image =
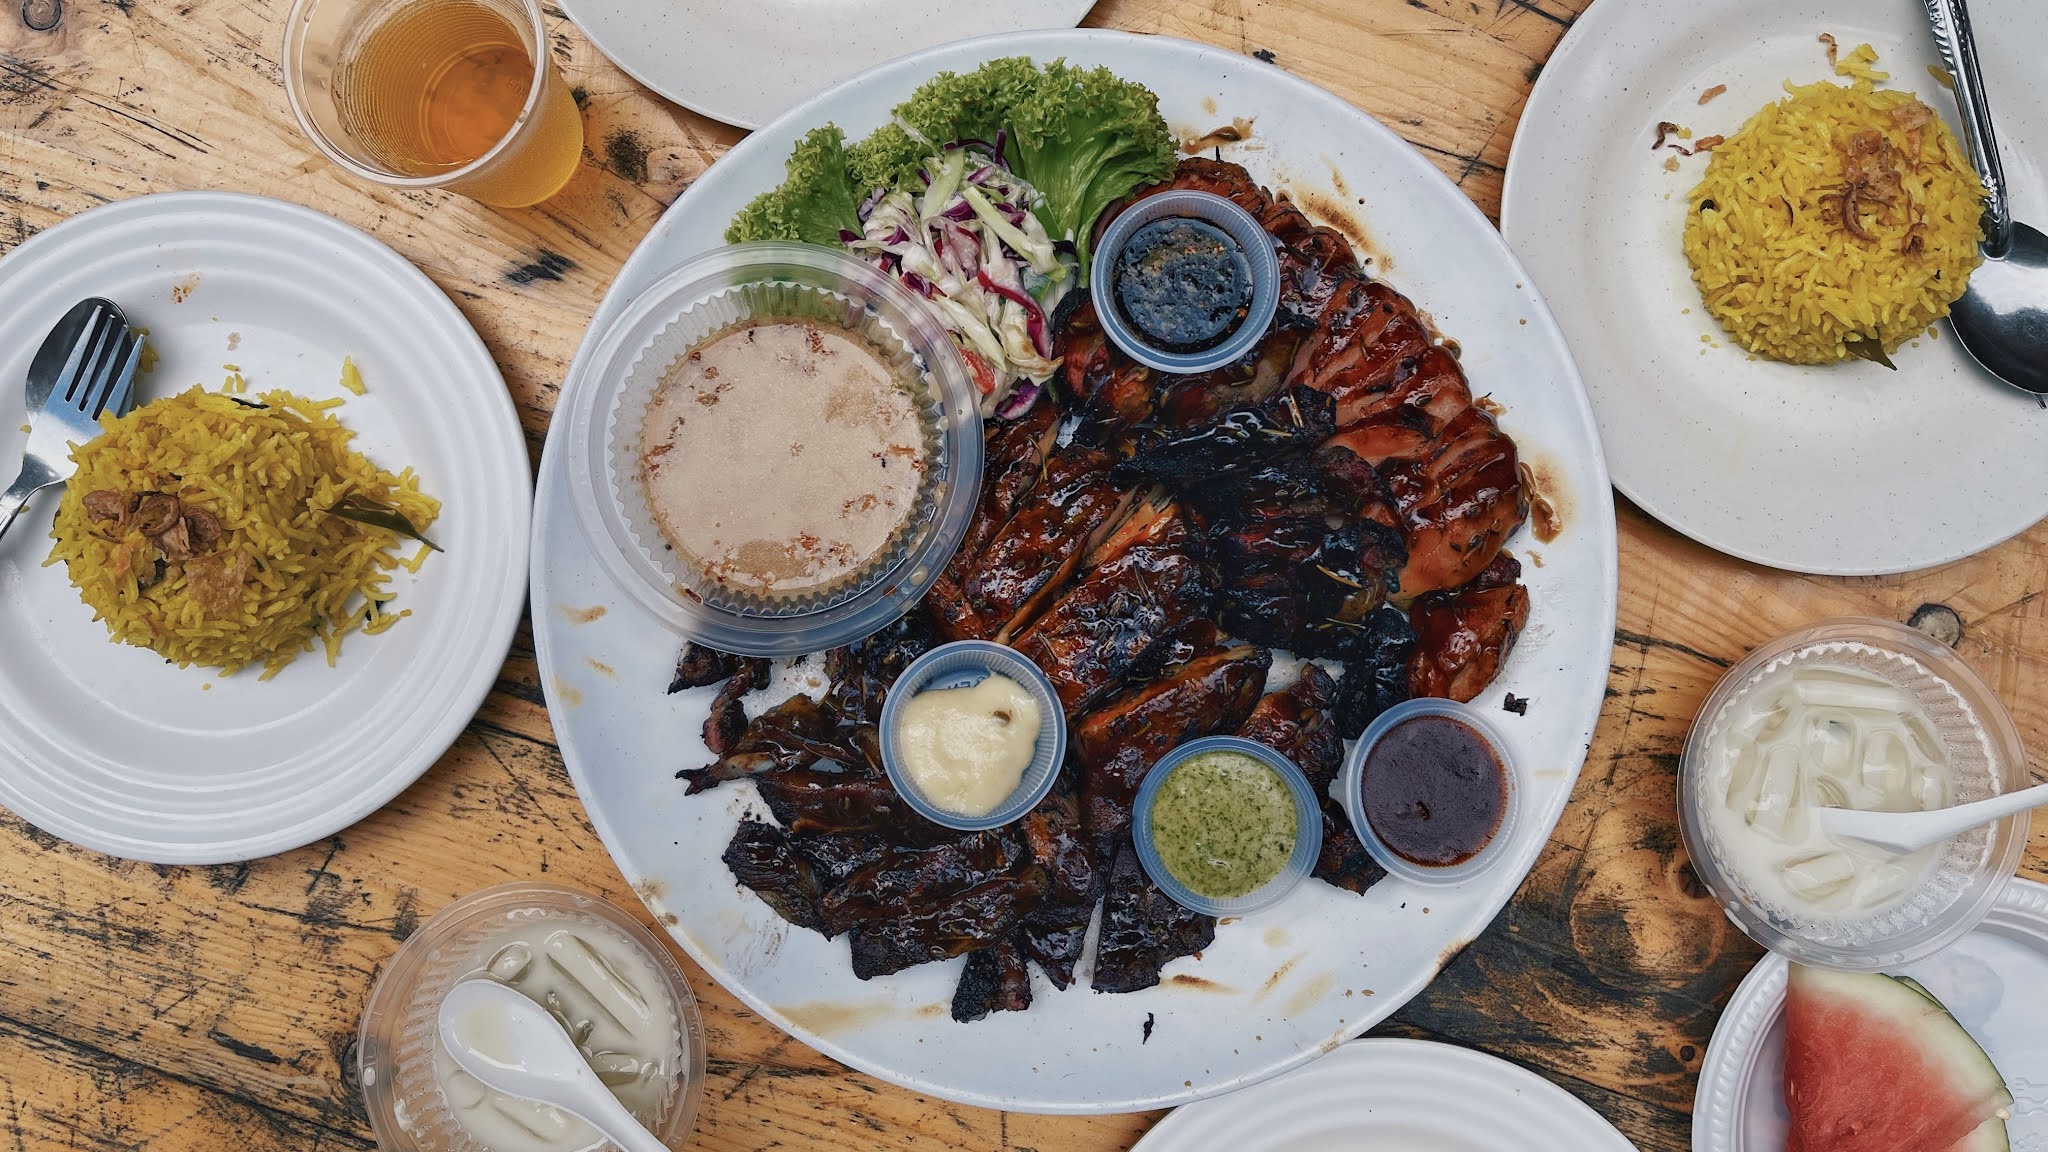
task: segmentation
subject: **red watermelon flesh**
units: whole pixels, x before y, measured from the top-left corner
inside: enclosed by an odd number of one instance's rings
[[[1792,964],[1785,1008],[1785,1100],[1792,1119],[1787,1152],[1941,1152],[1964,1141],[2011,1104],[2012,1098],[1987,1054],[1937,1002],[1909,986],[1883,974],[1840,973]]]

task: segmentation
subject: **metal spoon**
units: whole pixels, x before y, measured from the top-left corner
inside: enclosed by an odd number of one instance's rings
[[[438,1016],[438,1030],[444,1048],[461,1068],[487,1086],[505,1094],[544,1103],[579,1117],[625,1152],[670,1152],[669,1147],[642,1126],[596,1075],[563,1028],[544,1008],[513,988],[486,977],[457,983],[444,998]]]
[[[55,326],[30,363],[25,391],[30,430],[20,474],[0,496],[0,535],[5,533],[29,498],[40,490],[65,481],[76,471],[69,452],[70,445],[88,441],[99,435],[98,419],[104,412],[125,413],[130,402],[133,378],[141,356],[142,341],[134,336],[121,310],[109,300],[89,298],[74,306]]]
[[[1823,807],[1817,811],[1821,829],[1830,836],[1851,838],[1899,853],[1919,850],[1986,823],[2048,803],[2048,785],[2040,785],[1979,801],[1926,812],[1872,812]]]
[[[2012,220],[1999,152],[1984,92],[1966,0],[1925,0],[1936,46],[1952,74],[1965,144],[1985,189],[1983,260],[1952,309],[1950,321],[1962,345],[1985,369],[2011,385],[2036,394],[2048,394],[2048,237],[2026,224]]]

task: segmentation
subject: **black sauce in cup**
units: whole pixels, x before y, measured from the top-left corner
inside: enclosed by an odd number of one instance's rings
[[[1426,867],[1446,867],[1462,863],[1485,849],[1500,829],[1508,804],[1506,769],[1487,740],[1468,725],[1450,717],[1423,714],[1400,721],[1381,735],[1367,754],[1360,777],[1361,802],[1369,825],[1385,847],[1405,860]]]
[[[1194,353],[1213,348],[1229,339],[1247,317],[1254,292],[1250,258],[1232,235],[1213,223],[1191,217],[1169,216],[1147,223],[1133,232],[1116,256],[1113,277],[1113,296],[1126,324],[1148,344],[1168,353]]]

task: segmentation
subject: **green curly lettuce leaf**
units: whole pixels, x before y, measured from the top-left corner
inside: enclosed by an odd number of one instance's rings
[[[1045,67],[1030,99],[1019,102],[1009,113],[1009,150],[1015,170],[1044,197],[1035,210],[1050,236],[1074,240],[1085,275],[1091,228],[1104,208],[1140,186],[1170,178],[1175,162],[1175,143],[1157,107],[1156,95],[1142,85],[1122,79],[1105,68],[1079,69],[1058,60]]]
[[[779,187],[758,196],[736,215],[724,235],[729,243],[763,240],[788,240],[823,246],[838,246],[840,230],[860,230],[858,208],[865,189],[857,190],[850,172],[843,134],[835,125],[828,124],[809,133],[798,142],[786,164],[786,179]]]
[[[1171,177],[1176,145],[1158,111],[1155,93],[1104,68],[1082,69],[1058,60],[1042,68],[1023,56],[995,59],[968,73],[944,72],[928,80],[894,110],[892,121],[850,148],[834,125],[818,129],[799,141],[788,162],[784,184],[756,198],[732,220],[726,240],[787,239],[833,247],[842,229],[857,231],[860,200],[874,189],[919,189],[918,173],[945,144],[964,139],[994,140],[1005,135],[1005,160],[1041,194],[1035,211],[1051,237],[1075,242],[1085,276],[1091,227],[1104,208],[1142,185]]]

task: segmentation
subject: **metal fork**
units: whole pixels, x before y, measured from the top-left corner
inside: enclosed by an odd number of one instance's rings
[[[104,412],[125,413],[132,398],[133,379],[141,356],[142,342],[131,330],[121,309],[110,301],[96,298],[81,302],[59,325],[59,331],[70,324],[80,330],[56,373],[49,373],[42,353],[31,366],[26,388],[31,432],[19,476],[0,496],[0,535],[4,535],[30,497],[45,488],[67,481],[76,470],[70,455],[71,447],[99,436],[99,418]]]

